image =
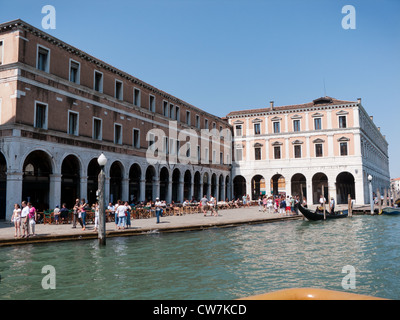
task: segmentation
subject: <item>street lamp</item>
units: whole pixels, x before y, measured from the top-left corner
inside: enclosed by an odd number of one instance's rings
[[[373,200],[372,183],[373,177],[370,175],[368,175],[369,188],[370,200],[370,212],[372,216],[374,213],[374,204]]]
[[[105,245],[106,243],[106,232],[105,205],[105,195],[104,197],[105,190],[105,177],[104,168],[107,163],[107,159],[103,153],[98,157],[97,161],[100,166],[100,172],[98,178],[98,188],[99,188],[97,192],[98,194],[99,216],[98,241],[99,240],[99,245]]]

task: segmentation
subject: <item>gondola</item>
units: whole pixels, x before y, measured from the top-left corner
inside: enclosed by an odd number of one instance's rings
[[[386,208],[383,208],[380,214],[391,215],[400,215],[400,208],[384,207]]]
[[[313,211],[303,207],[302,205],[298,204],[298,208],[300,211],[308,220],[313,221],[324,220],[324,216],[323,212],[317,211]],[[326,211],[325,215],[327,220],[328,219],[332,219],[347,218],[348,216],[348,210],[341,210],[343,211],[338,211],[334,213],[336,214],[331,214]]]

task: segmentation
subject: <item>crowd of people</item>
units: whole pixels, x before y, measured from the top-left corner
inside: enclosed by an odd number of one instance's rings
[[[160,219],[167,209],[173,210],[188,206],[197,206],[205,217],[210,210],[211,216],[218,216],[218,208],[222,206],[228,208],[250,207],[252,202],[249,195],[243,195],[242,199],[237,199],[232,201],[218,202],[212,194],[209,199],[205,194],[200,200],[193,199],[191,200],[186,199],[182,204],[177,204],[173,201],[169,204],[164,200],[158,198],[154,201],[127,203],[129,202],[119,200],[114,203],[109,203],[106,209],[109,215],[114,218],[116,230],[128,229],[131,225],[131,213],[132,209],[143,208],[154,211],[156,218],[156,223],[160,223]],[[79,222],[82,230],[86,230],[87,216],[88,212],[94,212],[94,232],[98,230],[99,216],[99,206],[97,202],[91,206],[83,199],[76,199],[73,209],[69,210],[64,202],[61,207],[57,206],[54,208],[52,216],[55,224],[61,224],[68,221],[70,213],[72,213],[72,228],[76,228]],[[15,227],[15,237],[26,237],[35,236],[35,225],[40,217],[34,206],[29,202],[23,201],[20,205],[16,203],[11,219]],[[258,199],[259,211],[271,213],[280,213],[285,215],[298,214],[295,204],[300,202],[299,196],[294,197],[286,196],[272,196],[268,197],[264,195]],[[302,206],[307,207],[306,199],[303,197]]]

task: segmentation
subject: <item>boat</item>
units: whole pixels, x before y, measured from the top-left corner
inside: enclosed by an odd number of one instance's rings
[[[298,208],[299,210],[308,220],[313,221],[324,220],[324,216],[323,212],[317,211],[313,211],[303,207],[301,204],[298,204]],[[325,215],[326,219],[332,219],[347,218],[348,216],[348,210],[341,210],[343,211],[338,211],[333,214],[328,213],[330,212],[326,212]]]
[[[400,208],[399,208],[386,207],[381,210],[380,214],[391,215],[400,215]]]

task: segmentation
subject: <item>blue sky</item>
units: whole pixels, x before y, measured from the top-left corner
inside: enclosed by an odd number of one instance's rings
[[[219,116],[224,116],[232,110],[267,107],[272,99],[276,106],[303,103],[325,95],[324,81],[327,95],[335,98],[354,101],[360,97],[364,107],[387,138],[389,146],[391,177],[400,177],[400,150],[399,146],[400,130],[400,102],[398,98],[400,91],[400,0],[203,0],[63,1],[52,0],[40,1],[10,1],[0,0],[0,21],[4,22],[19,18],[39,28],[44,16],[41,12],[43,6],[49,4],[56,8],[56,29],[45,31],[90,54],[200,108]],[[346,5],[353,5],[356,10],[356,30],[346,30],[342,28],[342,8]]]

